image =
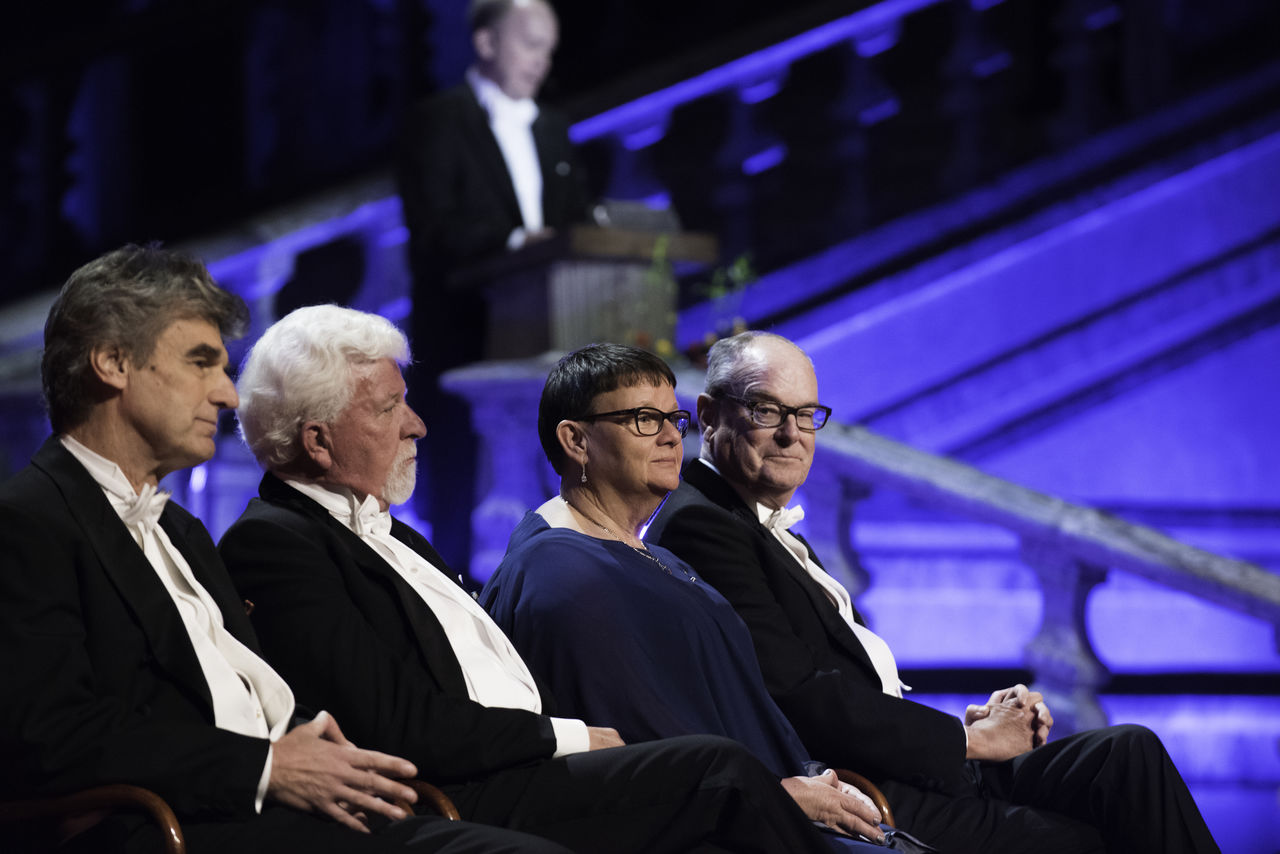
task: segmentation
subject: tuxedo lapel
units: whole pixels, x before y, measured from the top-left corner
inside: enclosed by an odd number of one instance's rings
[[[359,572],[374,583],[391,587],[412,629],[420,654],[444,691],[454,697],[467,698],[468,694],[460,665],[441,623],[416,591],[379,555],[357,535],[341,523],[317,503],[269,473],[264,476],[260,489],[261,497],[270,503],[287,506],[318,521],[337,538]],[[404,533],[410,529],[394,520],[392,534],[438,568],[443,566],[442,558],[429,546],[424,548]]]
[[[203,700],[211,720],[213,713],[212,696],[189,636],[175,605],[165,586],[104,495],[101,488],[55,436],[48,440],[33,459],[33,465],[44,472],[53,480],[66,502],[69,513],[83,531],[104,574],[109,578],[136,619],[158,663],[177,682],[184,685]]]
[[[258,641],[244,608],[244,603],[235,589],[207,532],[197,519],[170,501],[161,516],[160,525],[187,562],[195,579],[211,597],[221,613],[224,628],[235,638],[256,654],[260,654]]]
[[[707,499],[731,513],[752,531],[752,535],[762,540],[771,565],[784,571],[797,582],[810,601],[828,636],[872,675],[878,679],[873,663],[857,637],[820,586],[794,556],[759,520],[755,513],[722,477],[702,463],[695,461],[687,466],[683,476],[686,481],[698,489]],[[796,534],[816,563],[821,564],[813,550],[803,538]],[[865,624],[855,606],[854,615],[858,623]]]
[[[497,192],[507,214],[519,222],[523,222],[515,189],[500,147],[489,123],[488,115],[469,86],[465,86],[465,101],[462,108],[461,125],[470,150],[474,152],[486,176],[486,180]]]
[[[540,112],[531,127],[542,177],[544,222],[554,222],[563,219],[573,219],[573,214],[579,213],[565,211],[569,205],[566,192],[569,182],[565,180],[573,166],[564,158],[555,132],[546,118],[544,113]]]

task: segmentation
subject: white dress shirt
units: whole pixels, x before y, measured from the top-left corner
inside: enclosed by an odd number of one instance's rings
[[[887,643],[855,618],[851,598],[846,589],[811,558],[807,547],[788,528],[804,519],[804,510],[799,506],[776,510],[756,501],[755,510],[758,519],[788,551],[822,589],[825,595],[852,630],[866,652],[880,679],[884,693],[899,697],[911,687],[901,682],[894,657]],[[715,465],[704,459],[698,461],[720,474]]]
[[[467,71],[466,79],[489,118],[489,125],[499,146],[514,188],[524,226],[513,230],[507,241],[509,250],[522,246],[528,233],[539,231],[545,226],[542,201],[543,181],[541,167],[531,127],[540,110],[532,99],[512,99],[494,82],[472,68]]]
[[[64,434],[60,441],[102,488],[112,508],[119,515],[171,597],[185,627],[210,690],[216,727],[241,734],[275,741],[286,732],[294,710],[294,698],[289,686],[268,664],[225,629],[222,614],[217,604],[194,576],[189,564],[157,522],[170,494],[159,492],[149,483],[139,496],[117,464]],[[257,791],[256,807],[260,812],[270,775],[273,753],[269,750]]]
[[[900,681],[895,659],[887,643],[872,631],[855,619],[851,599],[846,589],[812,560],[805,544],[787,529],[804,518],[803,508],[799,506],[775,510],[757,502],[756,509],[758,519],[791,554],[822,589],[841,616],[850,627],[868,655],[881,681],[883,693],[901,697],[904,689],[911,690]]]
[[[318,504],[368,545],[404,579],[440,622],[460,666],[470,699],[485,706],[521,709],[540,714],[542,710],[540,692],[529,670],[505,634],[471,596],[424,557],[391,535],[392,517],[371,494],[359,502],[350,491],[289,477],[284,482]],[[550,717],[557,744],[556,757],[589,749],[589,733],[581,720]]]

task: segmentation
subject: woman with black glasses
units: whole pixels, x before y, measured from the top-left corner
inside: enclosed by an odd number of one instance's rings
[[[628,743],[694,733],[724,735],[742,742],[775,773],[809,818],[842,832],[880,840],[879,813],[864,796],[809,760],[796,734],[767,693],[748,632],[728,602],[669,551],[642,542],[643,528],[668,493],[677,487],[690,413],[677,407],[674,374],[660,358],[636,348],[601,343],[569,354],[552,370],[541,396],[538,421],[539,441],[561,480],[560,494],[527,515],[512,534],[507,554],[480,599],[560,705],[559,712],[613,725]],[[856,848],[864,843],[838,839]]]

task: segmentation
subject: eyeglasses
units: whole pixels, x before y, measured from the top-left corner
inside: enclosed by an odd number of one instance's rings
[[[643,436],[652,436],[660,433],[665,423],[669,422],[674,425],[683,438],[686,434],[691,421],[691,412],[681,409],[665,412],[653,407],[639,407],[581,416],[570,420],[590,422],[602,418],[621,416],[633,417],[637,432]]]
[[[832,411],[830,407],[819,405],[809,405],[797,407],[786,406],[772,400],[751,400],[729,395],[721,395],[740,404],[747,410],[753,423],[760,427],[769,428],[777,427],[783,424],[789,415],[794,415],[798,429],[808,432],[814,432],[824,427]]]

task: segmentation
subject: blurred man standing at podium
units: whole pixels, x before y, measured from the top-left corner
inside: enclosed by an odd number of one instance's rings
[[[437,388],[437,376],[446,370],[484,357],[485,304],[476,287],[449,288],[448,280],[459,268],[551,235],[555,230],[588,219],[590,202],[582,171],[568,139],[568,120],[534,101],[550,69],[560,32],[556,15],[546,0],[472,0],[468,13],[476,59],[464,82],[415,106],[406,119],[398,163],[399,187],[410,237],[410,261],[414,277],[412,343],[420,365],[410,374],[413,403],[422,410],[433,436],[426,465],[433,538],[448,564],[468,566],[475,449],[466,402]]]

